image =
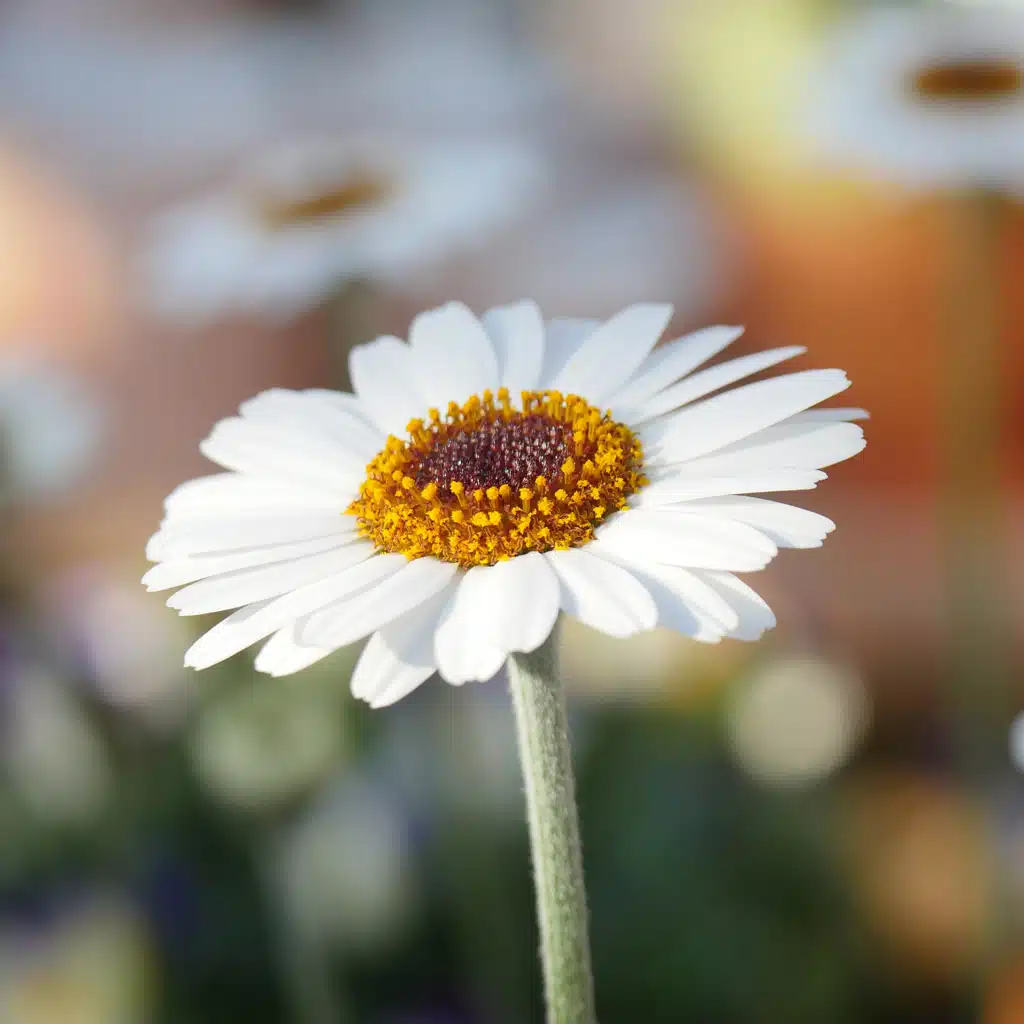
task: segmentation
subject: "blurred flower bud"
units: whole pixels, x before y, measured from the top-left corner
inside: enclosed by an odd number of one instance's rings
[[[417,899],[404,824],[390,795],[362,779],[349,777],[327,792],[285,838],[281,865],[286,890],[298,919],[309,933],[340,946],[366,950],[387,944],[408,924]]]
[[[864,732],[869,713],[868,697],[858,674],[852,667],[822,658],[806,656],[774,660],[756,667],[750,675],[738,683],[732,695],[727,724],[730,745],[738,762],[756,780],[774,785],[796,785],[812,783],[830,775],[846,761]]]
[[[338,690],[322,685],[314,676],[285,683],[273,678],[257,678],[217,701],[200,715],[190,745],[195,770],[215,799],[237,810],[255,812],[276,810],[304,794],[328,775],[341,759],[345,749],[341,707]]]
[[[96,816],[106,805],[112,783],[111,768],[102,738],[92,724],[84,708],[64,685],[41,670],[29,668],[17,678],[6,697],[5,708],[8,717],[2,757],[17,792],[33,814],[46,823],[79,825]]]

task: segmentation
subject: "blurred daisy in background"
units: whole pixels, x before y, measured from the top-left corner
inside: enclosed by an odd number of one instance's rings
[[[391,796],[368,779],[348,775],[326,791],[281,840],[279,868],[294,914],[307,934],[328,945],[364,953],[393,941],[413,919],[416,903],[416,889],[405,823]]]
[[[90,563],[65,570],[49,582],[45,592],[56,648],[61,651],[74,675],[84,678],[88,686],[107,704],[156,729],[171,729],[179,725],[190,704],[192,695],[176,654],[185,635],[184,631],[171,625],[159,606],[108,566]]]
[[[814,102],[807,129],[823,160],[914,187],[978,186],[1018,190],[1024,182],[1024,9],[997,6],[937,4],[867,9],[838,24],[810,93]]]
[[[259,314],[286,319],[322,303],[349,281],[400,282],[432,268],[456,251],[481,247],[495,231],[525,211],[543,176],[536,150],[518,139],[452,138],[425,143],[368,137],[343,141],[318,140],[294,143],[252,163],[230,186],[166,214],[156,224],[148,257],[149,286],[156,307],[165,313],[198,320],[232,312]]]
[[[781,547],[817,548],[835,525],[822,515],[749,495],[815,487],[827,467],[862,450],[861,409],[811,409],[848,388],[841,370],[811,370],[726,388],[804,351],[794,346],[749,355],[697,370],[743,333],[734,327],[707,328],[652,351],[672,316],[671,306],[633,305],[607,321],[543,319],[535,303],[524,302],[488,311],[481,320],[458,302],[420,315],[412,324],[409,345],[390,337],[354,348],[348,363],[356,395],[319,390],[265,392],[241,406],[241,416],[220,422],[201,449],[228,472],[184,484],[169,497],[164,522],[147,547],[155,566],[143,580],[153,590],[183,587],[167,603],[187,616],[239,608],[192,645],[185,664],[201,670],[265,639],[255,667],[273,675],[291,674],[364,637],[371,636],[352,677],[352,692],[377,707],[394,703],[438,671],[451,684],[491,678],[513,651],[533,651],[547,639],[561,610],[610,635],[622,638],[663,625],[702,641],[757,638],[776,621],[768,605],[734,573],[764,569]]]
[[[91,466],[101,436],[102,416],[100,408],[75,378],[28,355],[10,354],[0,358],[0,503],[23,502],[51,498],[72,487]]]
[[[300,686],[287,690],[262,682],[222,695],[199,715],[189,742],[192,764],[197,776],[215,800],[235,811],[255,813],[275,811],[292,804],[325,779],[340,764],[346,752],[346,740],[337,688],[323,686],[318,679],[305,679]]]

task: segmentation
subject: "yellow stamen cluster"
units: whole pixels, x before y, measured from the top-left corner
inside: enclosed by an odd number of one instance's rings
[[[513,408],[506,388],[471,397],[461,406],[450,402],[445,415],[431,408],[428,420],[415,419],[408,424],[408,441],[390,435],[384,448],[369,464],[359,497],[346,511],[358,517],[360,532],[383,551],[405,554],[410,559],[429,555],[467,567],[492,564],[527,552],[569,548],[586,544],[604,519],[626,506],[628,496],[647,483],[642,474],[642,446],[634,433],[579,397],[552,391],[522,393],[520,409]],[[470,480],[470,487],[458,479],[426,479],[437,465],[462,467],[458,460],[444,461],[454,446],[470,444],[481,437],[491,438],[499,431],[505,448],[483,469],[488,479],[480,479],[480,470],[455,469],[450,475]],[[525,463],[514,452],[518,436],[526,440],[543,430],[546,457],[555,461],[546,473],[527,480],[513,478]]]
[[[1021,93],[1024,76],[1019,65],[1014,60],[991,57],[970,60],[954,61],[924,68],[913,76],[912,85],[914,93],[927,100],[963,102],[972,103],[1012,99]]]
[[[391,192],[391,185],[382,178],[357,169],[335,185],[307,195],[277,196],[268,193],[254,196],[254,202],[261,220],[269,230],[278,230],[328,220],[345,214],[364,211],[381,205]]]

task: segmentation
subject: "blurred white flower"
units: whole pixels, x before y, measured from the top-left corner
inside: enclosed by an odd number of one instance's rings
[[[291,831],[284,840],[279,865],[293,913],[309,935],[340,946],[362,950],[378,948],[393,938],[409,923],[416,904],[416,891],[404,823],[390,796],[361,778],[349,777],[331,789]]]
[[[810,92],[813,101],[808,132],[822,157],[830,163],[915,187],[993,187],[1017,190],[1024,184],[1024,9],[998,6],[935,4],[919,7],[876,8],[861,12],[840,25]]]
[[[155,727],[176,726],[187,708],[190,694],[180,662],[180,648],[185,632],[179,623],[170,622],[158,604],[139,593],[137,585],[130,585],[102,565],[89,565],[64,572],[51,584],[49,596],[59,633],[58,642],[68,648],[68,655],[104,700]]]
[[[343,141],[310,141],[283,148],[254,163],[229,187],[163,215],[155,227],[148,262],[151,293],[158,310],[196,320],[237,311],[290,318],[324,300],[348,280],[402,281],[425,271],[457,250],[479,248],[496,230],[525,209],[542,179],[538,154],[526,143],[513,139],[449,138],[428,144],[365,137]]]
[[[807,656],[777,659],[760,666],[736,687],[726,721],[733,754],[744,769],[757,780],[776,786],[806,785],[826,777],[842,765],[850,755],[866,729],[870,711],[868,697],[859,674],[852,667],[823,658]]]
[[[76,697],[58,680],[37,669],[26,668],[13,681],[5,700],[7,723],[2,755],[4,765],[18,794],[32,813],[46,823],[78,825],[94,817],[106,806],[112,784],[111,767],[104,742]]]
[[[340,761],[345,751],[342,712],[336,691],[309,677],[292,687],[284,688],[272,680],[258,680],[224,696],[201,714],[190,744],[195,771],[214,798],[236,810],[252,812],[273,811],[302,795],[324,778]]]
[[[28,356],[11,355],[0,359],[0,502],[35,500],[48,498],[75,484],[88,466],[97,449],[102,421],[100,408],[74,378]]]
[[[41,928],[9,923],[0,924],[0,1019],[7,1024],[137,1024],[150,1019],[149,960],[149,939],[140,920],[130,906],[115,896],[103,896],[65,913],[52,924]]]
[[[0,116],[52,157],[123,200],[125,193],[152,196],[156,190],[204,174],[245,149],[265,145],[294,131],[413,130],[432,132],[535,125],[549,107],[550,75],[528,48],[514,44],[490,5],[434,0],[430,3],[342,4],[335,17],[213,17],[202,23],[181,17],[182,0],[162,0],[176,16],[173,30],[141,15],[136,2],[118,0],[127,9],[119,15],[76,19],[84,4],[71,0],[64,20],[39,16],[42,4],[26,3],[6,12],[0,40]]]
[[[601,162],[600,154],[575,152],[571,148],[560,155],[562,181],[529,221],[489,251],[488,259],[460,269],[459,289],[479,305],[491,304],[510,294],[530,294],[544,309],[571,316],[584,309],[593,315],[609,315],[628,304],[659,296],[668,296],[686,317],[696,318],[711,309],[727,287],[730,261],[729,239],[714,211],[714,203],[691,183],[655,170],[601,175],[602,180],[593,180],[593,166]]]

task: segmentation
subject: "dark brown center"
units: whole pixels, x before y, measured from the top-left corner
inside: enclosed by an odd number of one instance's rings
[[[270,229],[279,229],[327,219],[349,212],[364,210],[380,204],[388,196],[390,189],[386,181],[365,172],[355,172],[337,185],[322,192],[295,198],[284,198],[265,195],[257,197],[256,201],[261,219]]]
[[[542,415],[518,415],[508,420],[497,420],[451,436],[421,457],[414,476],[417,487],[421,489],[431,482],[438,484],[442,493],[447,493],[447,485],[456,480],[469,491],[507,485],[515,490],[532,486],[539,475],[552,482],[561,472],[562,465],[571,455],[572,428]]]
[[[1022,79],[1021,68],[1013,61],[1008,59],[954,61],[929,67],[916,73],[911,81],[914,93],[920,97],[931,100],[977,103],[1011,98],[1021,93]]]

